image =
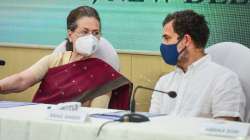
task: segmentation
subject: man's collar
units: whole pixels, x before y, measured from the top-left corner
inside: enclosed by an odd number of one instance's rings
[[[191,64],[192,65],[189,65],[186,72],[190,71],[191,70],[195,69],[201,66],[206,63],[206,62],[211,61],[211,56],[207,54],[205,55]],[[176,66],[176,72],[179,73],[184,73],[182,69],[180,67]]]

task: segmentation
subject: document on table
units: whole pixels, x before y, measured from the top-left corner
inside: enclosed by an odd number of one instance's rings
[[[9,108],[14,107],[25,106],[30,105],[34,105],[37,103],[27,102],[22,102],[8,101],[0,101],[0,108]]]

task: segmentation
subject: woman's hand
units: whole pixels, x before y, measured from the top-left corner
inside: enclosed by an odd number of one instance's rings
[[[83,103],[82,104],[83,107],[90,107],[90,105],[91,101],[90,100]]]
[[[0,94],[2,94],[3,90],[2,91],[2,86],[0,84]]]

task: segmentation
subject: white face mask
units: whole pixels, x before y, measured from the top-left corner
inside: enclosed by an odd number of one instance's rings
[[[82,37],[77,38],[76,42],[75,43],[75,48],[77,52],[77,53],[81,54],[85,56],[89,56],[93,54],[97,49],[99,45],[98,39],[95,36],[91,35],[87,35]]]

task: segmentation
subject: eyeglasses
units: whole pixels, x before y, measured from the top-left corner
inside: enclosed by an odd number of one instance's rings
[[[85,28],[86,29],[80,30],[82,31],[78,31],[74,32],[78,35],[76,36],[85,36],[91,34],[96,37],[99,38],[101,34],[100,31],[97,30],[91,31]]]

